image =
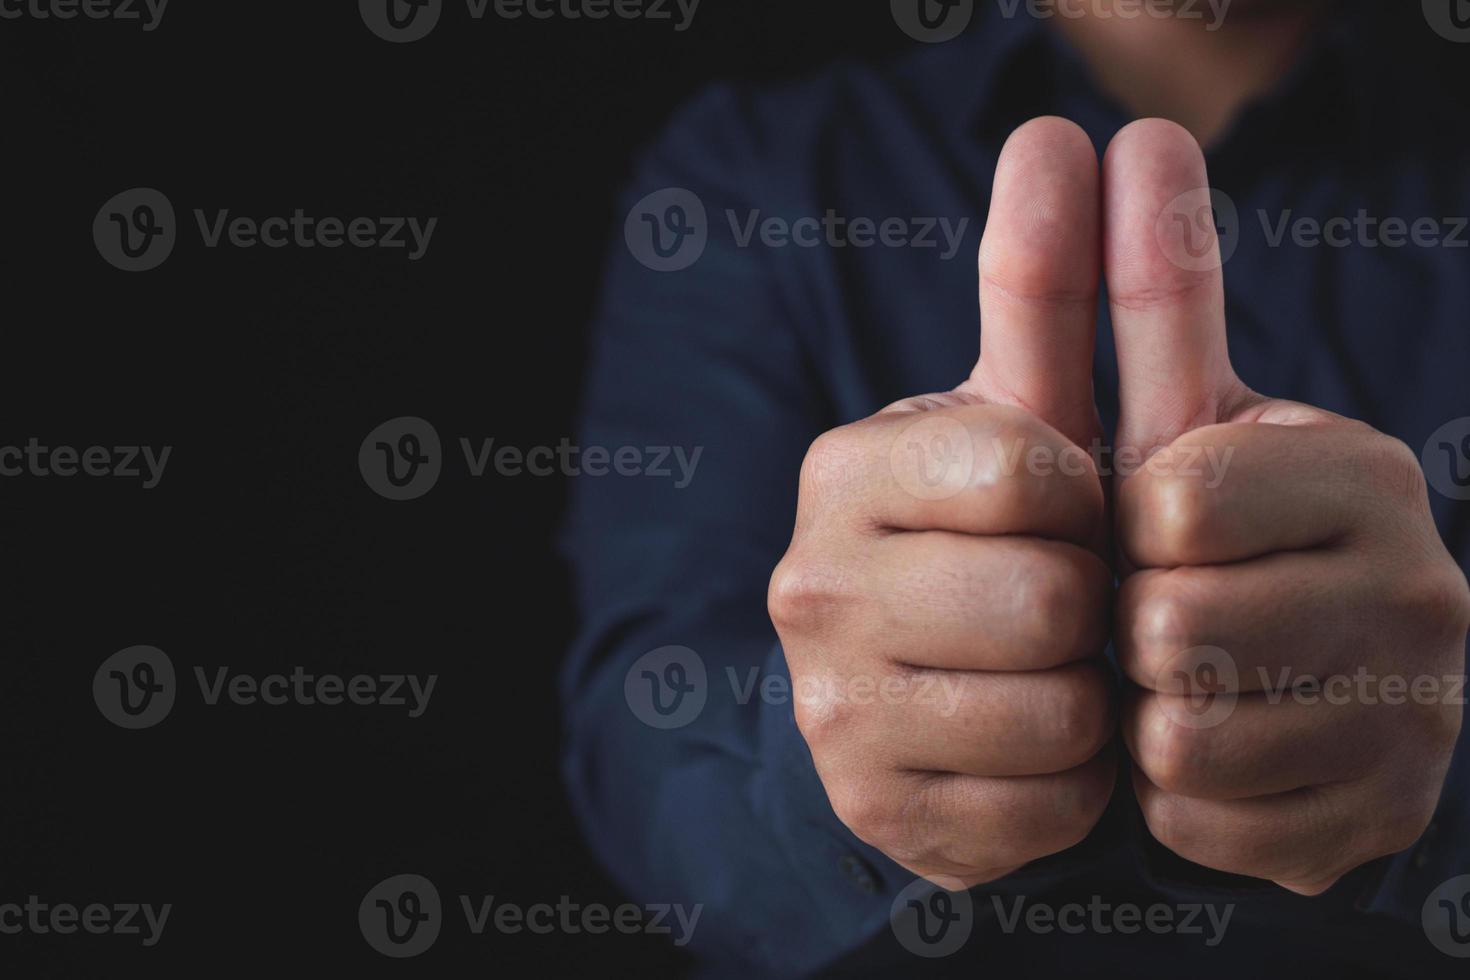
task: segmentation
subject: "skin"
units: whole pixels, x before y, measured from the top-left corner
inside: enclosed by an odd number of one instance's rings
[[[1138,117],[1163,117],[1179,122],[1207,146],[1217,139],[1245,103],[1268,92],[1289,69],[1324,16],[1331,16],[1332,0],[1232,0],[1220,19],[1202,3],[1178,6],[1183,16],[1121,16],[1112,7],[1129,5],[1102,0],[1090,0],[1067,7],[1074,15],[1054,18],[1051,23],[1086,61],[1098,86]],[[1162,9],[1162,0],[1150,0]]]
[[[1229,364],[1219,251],[1211,233],[1204,261],[1177,261],[1183,241],[1169,211],[1208,205],[1208,177],[1197,141],[1179,125],[1152,118],[1117,134],[1100,168],[1088,138],[1068,121],[1043,117],[1018,129],[1001,154],[979,262],[981,353],[974,370],[952,391],[909,399],[817,438],[803,466],[794,539],[772,578],[768,603],[798,693],[794,712],[836,814],[855,834],[913,872],[953,888],[985,883],[1083,840],[1108,805],[1116,769],[1115,731],[1133,759],[1133,788],[1150,832],[1165,846],[1199,865],[1273,881],[1299,894],[1318,894],[1358,864],[1408,847],[1428,826],[1462,721],[1458,704],[1267,697],[1258,668],[1321,679],[1358,672],[1409,677],[1463,675],[1470,589],[1437,535],[1415,453],[1363,423],[1251,392]],[[1098,283],[1107,279],[1123,397],[1116,450],[1149,462],[1105,483],[1082,452],[1100,433],[1091,385]],[[959,692],[956,701],[843,697],[861,684],[941,678]],[[1085,461],[1068,469],[1004,465],[1004,445]],[[1114,705],[1101,653],[1111,634],[1128,682],[1122,705]],[[1233,671],[1202,680],[1200,647],[1222,649]],[[1204,448],[1229,461],[1222,480],[1192,462]],[[1233,709],[1202,724],[1198,707],[1212,691]]]

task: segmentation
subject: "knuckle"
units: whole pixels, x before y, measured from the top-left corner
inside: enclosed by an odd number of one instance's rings
[[[1140,807],[1150,834],[1163,846],[1186,859],[1198,854],[1202,832],[1186,807],[1180,805],[1180,798],[1154,792],[1141,802]]]
[[[1059,561],[1034,562],[1018,577],[1015,602],[1021,621],[1020,631],[1029,649],[1048,652],[1047,661],[1064,662],[1101,649],[1099,634],[1105,623],[1108,583],[1078,561]]]
[[[821,696],[823,692],[831,691],[835,685],[828,683],[818,674],[793,672],[793,689],[796,693],[792,700],[795,723],[814,756],[825,755],[850,737],[858,719],[853,714],[859,708],[846,699]]]
[[[1437,808],[1439,795],[1437,782],[1434,789],[1415,793],[1396,793],[1386,801],[1382,811],[1387,815],[1378,830],[1373,845],[1374,856],[1397,853],[1408,849],[1417,843],[1432,821]]]
[[[1463,725],[1464,715],[1463,704],[1457,703],[1437,703],[1429,707],[1435,710],[1428,711],[1429,743],[1436,754],[1446,759],[1452,755],[1458,744]],[[1451,702],[1455,699],[1445,699]]]
[[[778,565],[771,577],[767,598],[768,614],[778,631],[798,633],[812,629],[825,620],[849,598],[843,574],[808,559],[788,554]]]
[[[1207,487],[1203,480],[1185,473],[1171,472],[1163,475],[1152,476],[1146,485],[1144,508],[1149,524],[1149,532],[1163,552],[1173,556],[1182,564],[1190,564],[1202,554],[1202,548],[1214,523],[1218,494]]]
[[[836,816],[858,838],[893,856],[888,849],[892,828],[891,808],[880,790],[867,781],[842,779],[827,786],[829,801]]]
[[[860,448],[857,441],[851,436],[846,427],[826,431],[812,442],[803,460],[800,473],[800,492],[805,497],[824,498],[843,486],[851,477],[859,460]]]
[[[988,452],[981,458],[989,466],[979,482],[988,504],[1008,526],[1018,524],[1044,504],[1048,482],[1034,472],[1028,461],[1036,447],[1047,444],[1026,418],[1000,418],[989,438]]]
[[[1205,638],[1200,628],[1197,607],[1177,588],[1167,587],[1160,575],[1152,579],[1152,584],[1141,584],[1128,591],[1121,605],[1121,616],[1126,634],[1126,646],[1135,659],[1138,673],[1157,684],[1173,660],[1182,652],[1204,644]]]
[[[934,844],[935,833],[922,831],[932,825],[932,821],[915,818],[922,796],[904,797],[897,786],[862,778],[841,780],[836,788],[829,788],[829,799],[839,820],[857,837],[906,867],[940,868],[946,864]]]
[[[1376,475],[1383,489],[1400,498],[1418,503],[1427,501],[1428,493],[1427,482],[1418,454],[1401,439],[1381,433],[1375,433],[1371,450],[1365,455],[1371,472]]]
[[[1164,711],[1155,708],[1139,734],[1138,763],[1151,782],[1167,793],[1182,796],[1190,796],[1200,791],[1203,774],[1211,772],[1209,743],[1215,729],[1197,728],[1175,724]]]
[[[1039,707],[1038,729],[1065,751],[1067,768],[1078,766],[1090,759],[1099,752],[1111,737],[1111,707],[1108,683],[1101,670],[1092,664],[1083,664],[1074,669],[1059,672]]]
[[[1096,825],[1106,807],[1110,794],[1110,787],[1079,779],[1076,784],[1063,790],[1059,796],[1050,796],[1037,802],[1037,809],[1024,837],[1016,845],[1017,855],[1025,860],[1033,860],[1069,849],[1084,841]]]
[[[1367,858],[1369,848],[1365,847],[1363,823],[1354,820],[1342,821],[1336,806],[1322,797],[1307,797],[1302,815],[1301,846],[1285,849],[1269,839],[1254,839],[1240,844],[1245,872],[1259,871],[1261,877],[1302,882],[1319,882],[1334,878]]]
[[[1438,629],[1447,628],[1455,639],[1463,639],[1470,624],[1470,592],[1464,575],[1456,565],[1446,562],[1437,565],[1433,571],[1424,574],[1420,584],[1412,590],[1415,601],[1415,609],[1425,622]]]

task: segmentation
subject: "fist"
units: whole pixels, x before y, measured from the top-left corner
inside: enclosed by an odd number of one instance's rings
[[[1091,376],[1101,246],[1097,157],[1081,130],[1058,119],[1041,119],[1018,130],[1002,152],[980,259],[981,357],[968,378],[951,392],[910,399],[816,439],[804,462],[793,543],[771,579],[768,608],[783,644],[793,683],[796,719],[837,816],[859,837],[918,875],[977,885],[1082,841],[1106,808],[1114,782],[1112,681],[1101,654],[1106,645],[1113,597],[1103,486],[1086,447],[1099,433]]]
[[[1123,728],[1139,803],[1153,836],[1182,857],[1211,868],[1268,879],[1301,894],[1320,894],[1346,872],[1371,859],[1407,848],[1422,834],[1434,811],[1461,724],[1470,591],[1434,528],[1419,460],[1406,446],[1364,425],[1316,408],[1257,396],[1236,377],[1227,353],[1223,282],[1212,222],[1169,222],[1167,210],[1191,212],[1209,205],[1204,159],[1191,136],[1172,124],[1150,119],[1118,134],[1103,161],[1106,273],[1117,345],[1122,399],[1117,451],[1116,538],[1125,578],[1118,597],[1116,635],[1120,664],[1135,686],[1125,703]],[[1182,237],[1202,229],[1210,234],[1213,261],[1196,262]]]

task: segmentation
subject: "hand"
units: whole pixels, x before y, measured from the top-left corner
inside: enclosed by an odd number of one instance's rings
[[[1001,154],[981,256],[982,356],[968,379],[952,392],[914,398],[819,437],[804,460],[794,541],[770,582],[769,605],[792,674],[796,717],[836,814],[855,834],[918,875],[976,885],[1082,841],[1104,811],[1113,786],[1111,683],[1103,661],[1112,595],[1103,488],[1086,447],[1100,431],[1091,382],[1100,255],[1098,168],[1092,145],[1076,126],[1045,118],[1018,129]],[[1056,465],[1027,466],[1033,451]]]
[[[1156,456],[1116,486],[1117,541],[1128,576],[1119,591],[1116,633],[1120,663],[1138,689],[1125,706],[1124,736],[1135,762],[1136,795],[1153,836],[1182,857],[1215,869],[1268,879],[1302,895],[1317,894],[1367,860],[1405,849],[1421,835],[1434,811],[1460,726],[1470,592],[1433,526],[1419,460],[1403,443],[1327,411],[1255,395],[1236,377],[1227,353],[1222,274],[1212,226],[1210,262],[1192,262],[1182,235],[1204,231],[1209,222],[1169,221],[1171,211],[1192,215],[1209,206],[1205,162],[1193,138],[1174,124],[1147,119],[1119,132],[1104,158],[1105,268],[1117,344],[1122,398],[1117,464]]]

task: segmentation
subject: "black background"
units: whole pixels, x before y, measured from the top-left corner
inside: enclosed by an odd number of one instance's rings
[[[27,476],[0,480],[3,666],[0,683],[0,901],[173,903],[162,941],[154,949],[122,936],[0,936],[0,975],[258,974],[267,969],[448,976],[468,971],[666,975],[684,962],[663,940],[617,935],[469,935],[458,912],[458,894],[518,903],[622,901],[582,846],[559,787],[555,671],[575,624],[552,540],[566,490],[556,479],[471,477],[455,459],[459,437],[531,448],[572,435],[601,257],[622,226],[614,201],[637,153],[676,106],[714,78],[775,79],[814,71],[836,56],[883,57],[908,45],[884,4],[704,1],[686,33],[669,21],[474,20],[453,0],[433,34],[416,44],[390,45],[368,32],[354,3],[173,2],[156,31],[117,21],[0,20],[0,99],[4,100],[2,445],[172,446],[163,482]],[[204,705],[192,669],[287,673],[298,665],[315,674],[438,673],[439,684],[423,718],[388,707]],[[204,247],[193,209],[242,216],[439,217],[427,256],[411,263],[403,250]],[[447,924],[433,950],[405,964],[379,957],[357,932],[356,905],[375,882],[402,871],[427,875],[445,898]],[[397,504],[373,494],[357,471],[358,444],[379,423],[406,414],[429,419],[445,442],[446,472],[427,497]],[[161,647],[180,671],[180,701],[158,727],[126,732],[103,719],[91,697],[92,676],[107,655],[136,643]],[[160,269],[130,275],[104,263],[92,241],[91,221],[108,198],[134,186],[162,190],[179,214],[180,242]]]

